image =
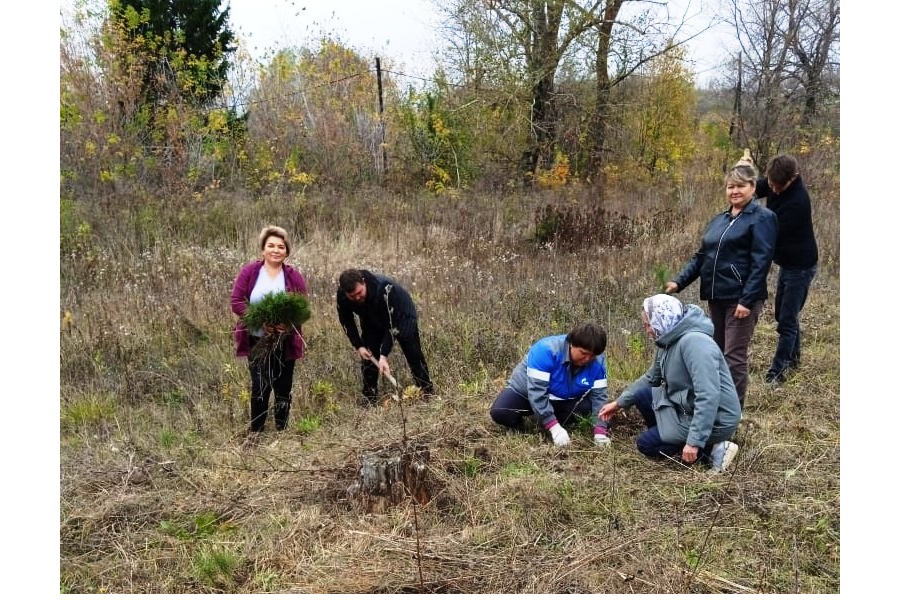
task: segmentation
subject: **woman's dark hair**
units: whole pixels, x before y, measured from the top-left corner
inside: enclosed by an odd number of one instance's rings
[[[578,325],[573,328],[566,337],[566,341],[572,346],[587,350],[596,355],[602,354],[605,350],[607,343],[607,332],[599,325],[592,322],[587,322]]]
[[[358,283],[362,283],[365,284],[365,280],[362,272],[357,269],[347,269],[342,272],[339,277],[339,287],[344,293],[349,294],[354,291]]]
[[[774,157],[770,160],[767,166],[766,173],[767,178],[776,184],[783,186],[787,184],[794,176],[799,174],[799,167],[797,159],[790,155],[782,154]]]

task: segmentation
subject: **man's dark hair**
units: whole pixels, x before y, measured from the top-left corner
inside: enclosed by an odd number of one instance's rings
[[[566,341],[572,346],[584,349],[589,351],[596,355],[602,354],[605,350],[607,343],[607,332],[599,325],[592,322],[587,322],[575,326],[566,337]]]
[[[794,176],[799,174],[799,167],[797,159],[790,155],[786,154],[782,154],[772,158],[768,164],[766,171],[766,176],[773,182],[779,185],[786,185]]]
[[[365,280],[362,272],[357,269],[347,269],[340,274],[339,279],[339,286],[342,291],[347,294],[352,293],[359,282],[365,284]]]

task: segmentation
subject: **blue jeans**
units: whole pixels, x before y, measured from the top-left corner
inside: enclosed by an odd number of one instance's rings
[[[678,445],[666,443],[661,440],[656,423],[656,417],[652,407],[652,389],[648,384],[640,388],[635,394],[636,406],[641,414],[648,429],[637,436],[636,443],[638,450],[643,454],[652,458],[659,458],[663,455],[676,457],[681,455],[684,444]]]
[[[766,377],[783,379],[787,371],[799,363],[801,348],[801,334],[799,320],[799,315],[806,301],[811,283],[817,272],[817,265],[803,269],[794,269],[781,267],[777,281],[774,310],[779,338],[775,354]]]
[[[636,437],[636,443],[638,450],[643,454],[651,458],[659,458],[666,456],[680,458],[686,441],[679,444],[663,442],[660,436],[656,422],[656,417],[652,407],[652,389],[648,384],[640,388],[635,394],[636,406],[641,414],[648,428]],[[698,452],[698,462],[708,463],[713,444],[709,444]]]

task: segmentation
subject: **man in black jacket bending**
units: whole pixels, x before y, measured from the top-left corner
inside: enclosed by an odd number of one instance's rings
[[[393,279],[361,269],[347,269],[340,274],[336,300],[339,320],[350,342],[361,358],[364,400],[371,405],[376,403],[379,372],[387,375],[391,373],[387,358],[392,349],[395,337],[404,353],[415,383],[427,395],[434,395],[434,387],[429,375],[428,367],[421,347],[416,308],[409,293]],[[358,317],[359,330],[354,316]]]

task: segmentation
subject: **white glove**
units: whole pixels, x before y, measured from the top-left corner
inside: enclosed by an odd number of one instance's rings
[[[570,438],[568,432],[558,422],[551,427],[549,431],[556,446],[567,446],[570,442]]]

